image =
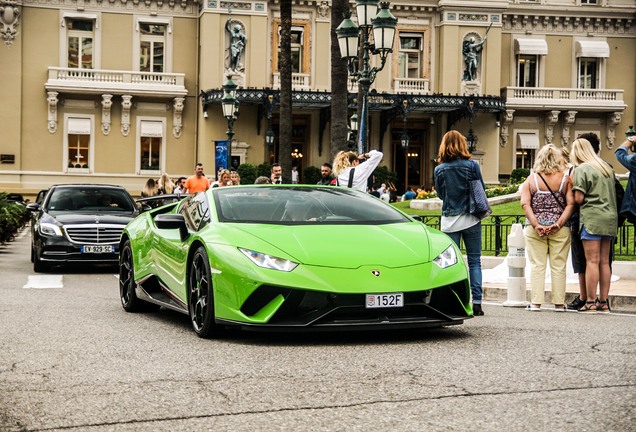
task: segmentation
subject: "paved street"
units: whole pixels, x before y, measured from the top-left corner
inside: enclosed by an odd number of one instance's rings
[[[636,315],[620,314],[586,316],[575,313],[532,313],[491,303],[484,305],[486,316],[469,320],[462,326],[430,331],[304,335],[268,335],[238,332],[222,340],[197,339],[186,316],[167,311],[149,314],[126,314],[120,306],[114,269],[74,269],[37,281],[29,259],[29,233],[0,249],[0,431],[188,431],[211,430],[412,431],[521,430],[548,431],[635,431],[636,419]]]

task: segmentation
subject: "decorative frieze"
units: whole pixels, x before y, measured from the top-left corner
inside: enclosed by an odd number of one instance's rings
[[[43,8],[54,8],[73,9],[79,11],[87,10],[96,11],[130,12],[135,11],[140,13],[153,14],[157,13],[168,14],[176,16],[188,16],[195,17],[198,13],[198,4],[206,0],[171,0],[167,1],[155,0],[62,0],[53,1],[31,0],[22,0],[21,3],[25,6],[35,6]],[[4,2],[9,2],[9,0],[4,0]]]
[[[182,113],[184,108],[184,104],[185,98],[181,97],[176,97],[178,98],[174,98],[173,113],[173,134],[176,139],[180,138],[182,130]]]
[[[500,131],[500,147],[506,147],[508,142],[509,132],[509,125],[512,124],[514,118],[513,113],[514,115],[515,110],[510,109],[506,110],[504,115],[503,120]]]
[[[57,129],[57,107],[58,101],[57,95],[58,97],[58,92],[49,91],[47,92],[48,114],[48,129],[50,133],[55,133]]]
[[[622,117],[622,112],[613,112],[608,115],[607,120],[607,140],[606,145],[608,149],[612,149],[615,143],[615,137],[616,127],[620,124]]]
[[[567,111],[564,120],[564,124],[561,135],[562,144],[565,148],[569,145],[570,133],[570,127],[574,124],[576,117],[577,111]]]
[[[17,2],[8,0],[2,0],[0,3],[0,35],[7,46],[11,45],[18,33],[17,29],[21,12]]]
[[[102,131],[104,135],[108,135],[110,133],[111,125],[111,115],[112,99],[113,95],[109,94],[103,94],[101,103],[102,107]]]
[[[554,127],[558,121],[558,117],[561,112],[557,110],[553,110],[546,113],[546,123],[545,138],[546,144],[552,144],[553,140],[554,132]]]
[[[128,136],[130,131],[130,112],[132,105],[132,95],[122,95],[122,102],[121,125],[121,132],[123,136]]]
[[[523,14],[507,13],[502,16],[503,31],[521,31],[555,33],[563,33],[584,34],[593,33],[598,35],[607,34],[632,34],[636,33],[633,24],[633,19],[626,17],[593,17],[549,16],[538,14]]]

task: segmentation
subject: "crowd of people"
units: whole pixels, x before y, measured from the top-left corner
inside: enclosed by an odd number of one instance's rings
[[[611,277],[612,246],[617,233],[619,212],[615,190],[617,181],[612,166],[601,158],[599,138],[593,133],[586,133],[574,140],[569,148],[545,144],[537,154],[531,173],[521,187],[521,205],[526,217],[524,232],[530,266],[531,302],[529,311],[540,311],[543,303],[546,268],[550,265],[552,300],[556,311],[575,310],[582,313],[609,313],[608,297]],[[481,262],[482,231],[480,218],[470,213],[470,184],[477,180],[486,189],[479,165],[472,159],[465,136],[453,129],[444,135],[440,144],[432,191],[442,200],[441,228],[458,246],[463,242],[466,250],[474,316],[484,316]],[[322,164],[318,184],[354,188],[391,203],[397,201],[396,188],[381,184],[372,184],[373,173],[384,156],[380,151],[373,150],[363,154],[350,151],[339,151],[332,162]],[[240,185],[239,172],[222,169],[217,173],[217,180],[205,176],[202,163],[197,163],[194,174],[188,178],[180,177],[174,183],[166,173],[158,179],[148,179],[141,193],[143,198],[163,194],[204,192],[210,188]],[[617,160],[631,172],[625,197],[636,195],[636,155],[633,141],[628,140],[616,150]],[[299,176],[295,166],[289,179],[285,177],[281,165],[273,163],[270,176],[257,177],[254,184],[297,184]],[[578,274],[580,293],[571,303],[565,304],[566,262],[571,252],[573,271]],[[425,192],[424,186],[416,191],[408,186],[401,199],[410,200]],[[636,210],[635,199],[624,199],[621,210]]]
[[[582,313],[610,313],[608,299],[611,277],[612,248],[619,225],[619,214],[632,209],[636,205],[630,197],[636,192],[636,155],[628,153],[630,148],[634,152],[634,143],[629,139],[615,151],[617,160],[631,172],[623,204],[617,202],[617,190],[621,190],[611,165],[600,157],[600,144],[597,134],[585,133],[576,138],[569,147],[562,148],[551,144],[544,145],[537,154],[531,173],[521,187],[521,205],[526,217],[524,232],[530,269],[531,301],[528,311],[542,311],[547,265],[551,271],[551,294],[555,312],[562,312],[569,308]],[[483,315],[481,276],[481,220],[469,211],[470,182],[476,180],[483,181],[479,167],[472,159],[464,137],[456,131],[450,131],[443,136],[439,151],[439,164],[435,169],[435,189],[442,203],[441,230],[449,235],[457,245],[464,241],[468,263],[474,315]],[[565,305],[566,265],[569,253],[572,258],[572,266],[579,279],[579,295],[571,302]]]

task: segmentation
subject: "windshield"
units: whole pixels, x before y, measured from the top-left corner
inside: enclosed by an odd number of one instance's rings
[[[84,187],[73,187],[71,188],[55,188],[51,193],[47,206],[50,211],[65,212],[99,212],[130,213],[134,211],[134,203],[126,191],[112,188]]]
[[[265,223],[270,224],[379,224],[409,222],[408,218],[401,213],[372,196],[352,189],[328,186],[322,187],[307,186],[289,187],[265,185],[261,186],[240,186],[228,188],[217,188],[210,190],[214,197],[219,222]]]

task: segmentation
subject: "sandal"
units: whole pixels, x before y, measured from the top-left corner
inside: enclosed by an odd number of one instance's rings
[[[598,313],[608,314],[610,311],[609,303],[606,299],[606,301],[601,301],[597,299],[596,307]]]
[[[555,312],[565,312],[566,310],[566,306],[563,304],[556,304],[554,307]]]
[[[593,302],[586,302],[586,304],[581,307],[577,312],[581,313],[585,313],[592,314],[597,313],[597,309],[596,302],[592,301]]]

